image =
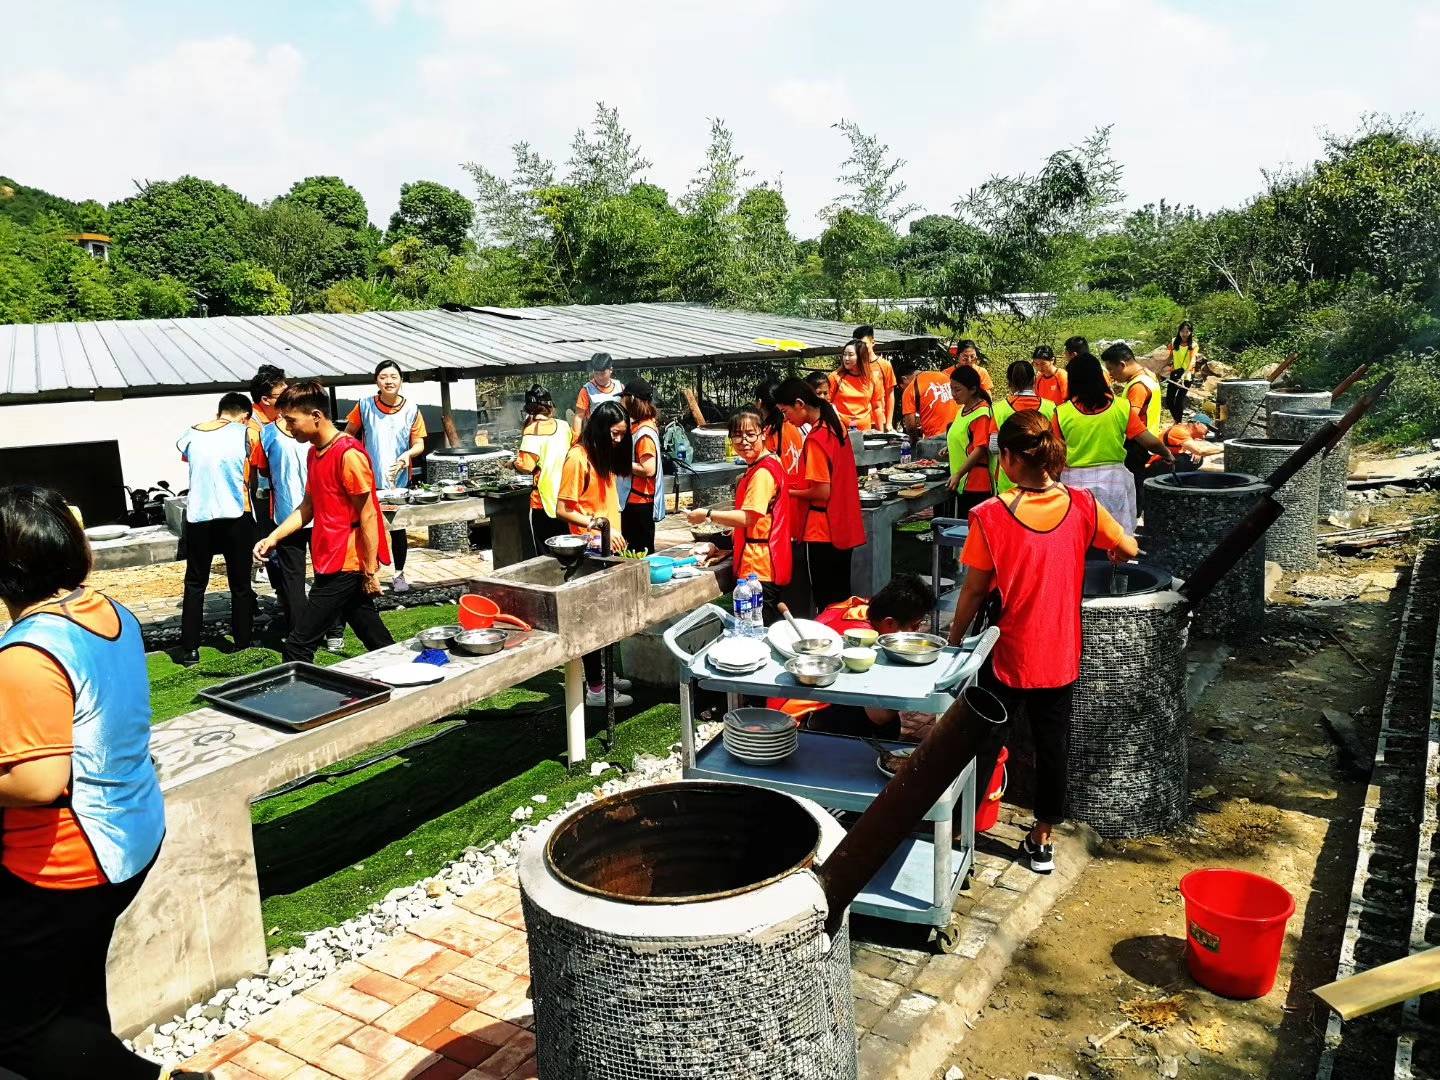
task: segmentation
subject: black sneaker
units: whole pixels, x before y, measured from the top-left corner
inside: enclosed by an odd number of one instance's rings
[[[193,650],[179,652],[176,658],[176,663],[182,666],[189,667],[198,664],[200,660],[198,649],[191,649]]]
[[[1028,859],[1031,870],[1039,874],[1049,874],[1053,871],[1055,864],[1053,843],[1036,844],[1027,833],[1021,844],[1021,853]]]

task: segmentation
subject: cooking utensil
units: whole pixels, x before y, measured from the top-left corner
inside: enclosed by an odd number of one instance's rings
[[[814,688],[822,688],[833,684],[845,665],[837,656],[815,655],[802,655],[789,660],[785,665],[785,670],[801,685]]]
[[[110,541],[122,538],[129,534],[130,528],[124,525],[101,525],[85,529],[84,533],[87,539],[95,542]]]
[[[448,651],[452,649],[457,635],[462,632],[463,627],[456,625],[445,625],[425,630],[418,634],[417,638],[422,647],[438,649]]]
[[[468,656],[486,656],[502,651],[507,637],[507,631],[495,629],[478,629],[476,630],[462,630],[455,636],[452,648],[454,652]]]
[[[877,493],[873,493],[862,491],[859,496],[860,505],[862,509],[876,509],[882,506],[886,500],[885,496]]]
[[[410,493],[408,489],[400,488],[390,488],[377,491],[377,497],[380,503],[386,505],[402,505],[409,501]]]
[[[410,501],[417,504],[433,504],[438,502],[441,498],[440,492],[426,489],[414,489],[410,495]]]
[[[777,605],[777,609],[796,634],[796,640],[790,645],[796,655],[826,655],[832,653],[833,649],[832,639],[819,637],[806,637],[799,625],[790,612],[786,604],[782,602]]]
[[[897,494],[904,499],[912,499],[920,497],[924,495],[926,490],[922,484],[902,489]]]
[[[462,484],[446,485],[441,489],[441,493],[444,499],[452,501],[460,500],[470,497],[470,493],[467,487]]]
[[[544,543],[548,554],[560,561],[563,566],[570,567],[578,563],[586,548],[587,542],[585,537],[571,534],[567,534],[547,538]]]
[[[889,660],[915,665],[926,665],[934,662],[948,643],[946,639],[937,635],[914,632],[906,632],[879,636],[877,643]]]
[[[462,595],[459,601],[459,623],[465,630],[479,630],[490,629],[497,623],[514,627],[523,631],[529,631],[533,629],[530,625],[517,617],[502,613],[495,601],[477,594]]]
[[[693,565],[699,561],[693,556],[678,558],[656,555],[651,555],[646,558],[649,571],[649,579],[651,584],[664,584],[671,580],[677,568]]]
[[[307,730],[388,700],[391,696],[389,686],[377,681],[310,664],[292,662],[279,665],[201,690],[199,696],[212,705],[230,713],[292,731]]]
[[[766,630],[766,639],[773,648],[787,658],[802,655],[796,651],[797,630],[785,621],[776,621]],[[829,643],[826,653],[837,657],[842,647],[840,635],[833,629],[813,620],[798,619],[799,639],[826,639]]]
[[[843,639],[846,646],[873,648],[879,636],[877,631],[869,627],[857,627],[848,629],[843,632]]]

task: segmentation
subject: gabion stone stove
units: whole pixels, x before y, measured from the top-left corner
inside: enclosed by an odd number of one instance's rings
[[[1344,511],[1348,505],[1348,480],[1350,468],[1350,436],[1348,432],[1321,460],[1318,505],[1318,514],[1322,519],[1332,513]],[[1273,412],[1269,418],[1269,433],[1271,437],[1289,442],[1303,442],[1326,423],[1341,420],[1345,414],[1342,410],[1331,410],[1312,412]]]
[[[1188,814],[1188,728],[1185,695],[1185,654],[1189,624],[1188,606],[1166,571],[1142,565],[1094,562],[1087,568],[1082,617],[1082,670],[1075,689],[1069,753],[1068,786],[1071,815],[1093,826],[1104,837],[1129,838],[1168,832],[1181,824]]]
[[[1321,473],[1321,458],[1312,458],[1273,495],[1286,510],[1267,531],[1263,542],[1264,558],[1292,572],[1311,570],[1318,564],[1317,532],[1318,498]],[[1299,444],[1280,440],[1255,438],[1230,440],[1223,445],[1226,469],[1268,477],[1300,448]]]
[[[844,829],[810,801],[746,785],[691,781],[644,788],[595,802],[536,835],[520,854],[519,877],[528,934],[540,1080],[856,1080],[858,1068],[847,923],[832,937],[826,936],[827,901],[813,869],[844,837]]]
[[[487,465],[493,466],[499,456],[494,449],[468,451],[463,448],[451,448],[432,452],[426,458],[426,480],[432,483],[452,483],[479,479]],[[429,526],[427,544],[430,549],[467,554],[471,549],[469,521],[441,523]]]
[[[1273,390],[1266,395],[1264,402],[1267,416],[1279,412],[1305,413],[1330,411],[1333,406],[1331,393],[1326,391]]]
[[[1155,477],[1145,480],[1146,514],[1146,547],[1148,563],[1179,577],[1188,577],[1269,489],[1257,476],[1236,472],[1195,471]],[[1264,619],[1264,547],[1258,543],[1232,568],[1196,609],[1196,619],[1206,636],[1235,642],[1252,640],[1261,633]]]
[[[1263,404],[1266,396],[1270,391],[1271,384],[1266,379],[1226,379],[1219,383],[1216,393],[1216,400],[1221,412],[1218,422],[1220,434],[1225,439],[1241,437],[1248,433],[1259,434],[1264,430]]]

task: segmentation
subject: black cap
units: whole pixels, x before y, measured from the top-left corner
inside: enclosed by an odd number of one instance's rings
[[[867,324],[863,324],[854,328],[853,337],[857,339],[870,338],[874,338],[874,329],[873,325]]]
[[[632,379],[627,380],[624,385],[623,394],[647,402],[653,402],[654,396],[654,387],[641,377],[637,376]]]
[[[614,368],[614,363],[612,356],[606,352],[595,352],[590,359],[590,367],[592,371],[599,371]]]

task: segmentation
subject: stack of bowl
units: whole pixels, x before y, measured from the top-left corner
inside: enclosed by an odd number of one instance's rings
[[[773,764],[792,754],[798,745],[798,731],[795,719],[784,712],[766,708],[740,708],[729,712],[724,716],[723,739],[727,751],[739,760],[752,764]]]

